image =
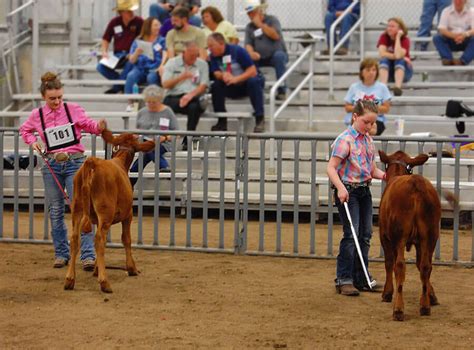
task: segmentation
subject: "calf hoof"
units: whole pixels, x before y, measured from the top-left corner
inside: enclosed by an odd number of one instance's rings
[[[398,310],[393,312],[393,320],[398,321],[404,321],[404,312],[400,310]]]
[[[128,269],[127,272],[128,272],[128,276],[137,276],[139,272],[136,268],[130,268],[132,269]]]
[[[433,294],[429,296],[430,300],[430,305],[433,306],[441,304],[438,301],[437,297]]]
[[[383,294],[382,297],[382,302],[388,302],[388,303],[392,302],[392,294]]]
[[[67,279],[66,277],[64,285],[64,290],[73,290],[75,285],[75,279]]]
[[[431,309],[428,307],[421,307],[420,310],[420,316],[430,316],[431,314]]]
[[[111,287],[109,283],[106,281],[102,281],[104,282],[100,282],[100,287],[102,292],[107,293],[111,293],[113,292]]]

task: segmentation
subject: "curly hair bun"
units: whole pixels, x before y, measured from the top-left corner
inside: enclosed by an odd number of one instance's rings
[[[57,74],[51,72],[47,72],[41,76],[41,81],[42,83],[51,82],[55,81],[58,77]]]

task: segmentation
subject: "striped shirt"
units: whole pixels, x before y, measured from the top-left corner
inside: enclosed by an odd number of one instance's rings
[[[332,151],[331,156],[341,158],[342,160],[337,170],[341,181],[345,183],[362,183],[372,179],[371,173],[374,159],[375,159],[375,148],[373,144],[373,140],[371,136],[362,134],[357,131],[350,125],[347,129],[338,136],[332,145]]]

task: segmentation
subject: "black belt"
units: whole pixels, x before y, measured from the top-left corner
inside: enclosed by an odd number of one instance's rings
[[[362,187],[367,187],[371,186],[371,180],[370,180],[363,182],[359,183],[343,182],[344,186],[347,188],[354,189]]]

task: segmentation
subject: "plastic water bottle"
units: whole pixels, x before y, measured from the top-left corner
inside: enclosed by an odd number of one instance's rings
[[[137,83],[134,83],[134,84],[132,88],[132,93],[134,94],[138,94],[139,92],[139,88]]]
[[[138,94],[139,92],[139,88],[137,83],[134,83],[132,89],[132,93],[134,94]],[[135,100],[133,104],[133,108],[136,113],[138,110],[138,108],[139,104],[137,100]]]

